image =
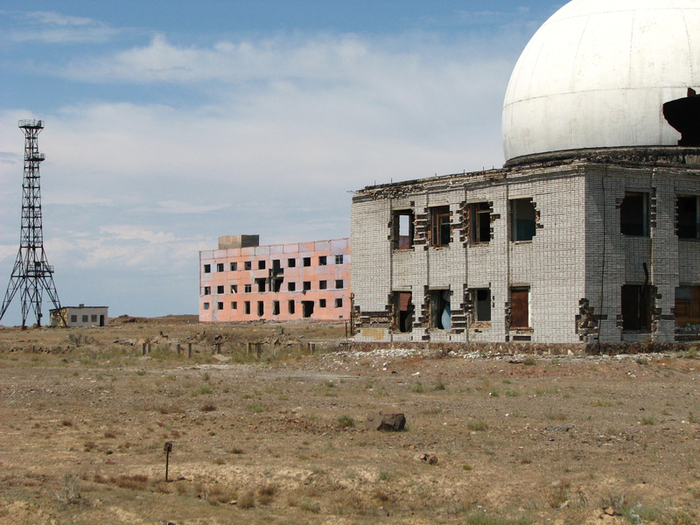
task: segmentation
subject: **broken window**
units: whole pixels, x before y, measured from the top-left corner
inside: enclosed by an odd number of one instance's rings
[[[217,305],[218,310],[223,310],[224,308],[224,303],[222,302],[218,302]]]
[[[211,265],[209,264],[205,264],[203,267],[203,273],[211,273]]]
[[[231,262],[230,265],[230,271],[237,271],[237,263],[235,262]]]
[[[442,206],[430,208],[430,241],[431,245],[436,247],[449,245],[451,236],[450,225],[450,215],[449,206]]]
[[[266,279],[264,278],[256,278],[255,280],[257,287],[257,292],[260,293],[264,293],[266,290]]]
[[[413,210],[395,210],[393,218],[393,229],[394,249],[403,250],[408,250],[413,248],[414,240],[414,220],[415,218]]]
[[[209,310],[210,305],[209,302],[205,302],[204,304],[203,302],[203,309],[205,310]],[[76,322],[77,318],[77,316],[72,316],[72,322]]]
[[[306,267],[310,267],[311,265],[311,258],[309,257],[304,257],[303,260],[303,266]]]
[[[280,313],[280,302],[278,301],[273,301],[273,315],[279,315]]]
[[[288,264],[287,264],[289,268],[294,268],[296,265],[296,260],[293,258],[289,258],[288,260]]]
[[[288,291],[295,291],[296,289],[296,283],[294,282],[289,282],[288,285]]]
[[[237,308],[237,302],[233,301],[232,303],[231,301],[231,308],[232,310],[236,310]]]
[[[314,302],[312,301],[302,301],[302,306],[303,310],[302,314],[304,318],[308,318],[312,317],[314,309]]]
[[[343,259],[344,261],[343,255],[335,255],[335,264],[338,265],[344,264],[343,263]]]
[[[259,260],[258,263],[258,269],[260,270],[264,270],[266,267],[266,261],[264,260]]]
[[[249,315],[251,312],[251,308],[250,301],[245,301],[244,304],[244,314]]]
[[[306,291],[310,291],[311,289],[311,282],[309,281],[304,281],[303,284],[303,290]]]
[[[447,330],[451,329],[451,319],[450,290],[446,289],[447,290],[434,290],[430,292],[430,302],[431,328],[442,329]]]
[[[259,317],[263,317],[264,315],[264,302],[262,301],[258,301],[257,304],[257,314]]]
[[[412,292],[394,292],[395,323],[396,329],[400,332],[406,333],[412,331],[413,315],[414,308],[412,302]]]
[[[338,308],[342,308],[343,304],[343,302],[342,298],[336,298],[335,301],[335,307]]]
[[[674,311],[676,322],[676,326],[680,327],[684,327],[688,325],[696,325],[700,324],[700,286],[682,286],[675,289],[675,306]]]
[[[236,284],[232,284],[230,287],[230,293],[234,294],[238,293],[238,287]]]
[[[649,286],[641,285],[623,285],[621,292],[621,305],[623,325],[623,330],[651,330],[651,290]]]
[[[524,198],[522,199],[515,199],[510,201],[511,213],[512,220],[511,229],[512,241],[531,241],[536,233],[536,222],[537,218],[535,208],[531,198]]]
[[[288,303],[288,313],[290,314],[294,314],[295,312],[295,304],[294,300],[289,300]]]
[[[319,289],[323,290],[327,289],[327,282],[326,280],[322,280],[320,281],[319,282]]]
[[[530,323],[529,312],[529,287],[517,287],[515,288],[511,288],[511,315],[510,328],[515,329],[524,329],[529,328]]]
[[[474,309],[475,321],[480,322],[491,322],[491,298],[490,289],[486,288],[474,290]]]
[[[343,289],[344,285],[344,281],[342,280],[336,280],[335,283],[335,288],[338,289]]]
[[[326,306],[326,299],[320,299],[319,302],[319,307],[321,308],[325,308]]]
[[[250,261],[245,261],[244,264],[244,270],[251,270],[252,268],[252,262]]]
[[[252,285],[250,284],[245,284],[244,287],[244,292],[247,293],[251,293],[252,291]]]
[[[697,196],[678,196],[677,201],[677,234],[680,239],[696,239],[700,238],[700,209]]]
[[[491,206],[489,202],[483,202],[479,203],[474,203],[469,205],[469,213],[470,223],[469,227],[470,241],[473,243],[489,243],[491,238]]]
[[[211,287],[207,286],[203,288],[203,295],[211,295]]]
[[[272,291],[276,292],[280,292],[282,286],[283,280],[278,278],[276,279],[272,279],[271,282]]]
[[[327,265],[327,257],[325,256],[319,256],[319,266],[323,266]]]
[[[649,194],[638,192],[627,192],[620,206],[620,215],[621,233],[625,235],[641,237],[649,237]]]
[[[224,263],[217,263],[217,272],[223,272],[224,270]]]

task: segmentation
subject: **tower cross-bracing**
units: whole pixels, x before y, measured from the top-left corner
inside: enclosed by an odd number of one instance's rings
[[[41,326],[41,311],[42,295],[44,290],[55,307],[60,313],[61,309],[60,302],[53,279],[53,267],[49,265],[43,244],[43,237],[39,165],[46,157],[38,151],[38,135],[44,127],[44,122],[40,120],[21,120],[18,125],[25,135],[21,230],[20,245],[7,290],[0,311],[1,320],[16,293],[20,291],[22,303],[22,327],[26,327],[26,322],[31,310],[35,314],[37,326]]]

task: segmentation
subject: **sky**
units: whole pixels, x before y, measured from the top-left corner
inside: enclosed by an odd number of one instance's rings
[[[123,0],[119,2],[87,0],[0,0],[0,294],[6,289],[19,246],[24,137],[17,124],[20,119],[42,119],[46,126],[39,136],[39,149],[47,158],[40,166],[45,248],[62,305],[109,305],[111,317],[198,313],[198,251],[216,248],[219,235],[259,234],[261,245],[349,237],[352,192],[369,185],[499,167],[504,163],[501,141],[501,109],[510,73],[526,43],[542,23],[566,2],[546,0]],[[0,323],[5,326],[21,324],[18,295]],[[52,305],[44,295],[44,319]]]

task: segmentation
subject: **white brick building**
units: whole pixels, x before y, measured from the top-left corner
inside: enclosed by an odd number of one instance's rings
[[[503,169],[438,177],[369,187],[355,193],[352,206],[352,281],[358,342],[506,342],[611,344],[625,342],[670,343],[698,339],[700,320],[700,144],[695,129],[685,129],[682,135],[664,119],[664,104],[685,96],[689,86],[700,87],[700,53],[694,53],[690,35],[700,34],[700,11],[697,0],[641,6],[631,0],[618,0],[614,6],[595,0],[573,0],[552,17],[532,39],[513,72],[504,107],[504,146],[507,162]],[[700,121],[694,97],[683,100],[683,114]]]

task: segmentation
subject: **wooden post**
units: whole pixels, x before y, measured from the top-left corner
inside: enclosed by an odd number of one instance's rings
[[[192,343],[188,343],[188,357],[191,358],[192,358]]]
[[[181,349],[181,345],[179,342],[177,345],[177,355],[180,356],[182,352]]]
[[[146,355],[146,351],[147,347],[145,342],[143,343],[142,344],[142,355],[144,356]]]
[[[164,450],[166,453],[166,464],[165,477],[165,481],[168,482],[169,462],[169,456],[172,450],[172,447],[173,443],[171,441],[167,441],[164,446]]]

